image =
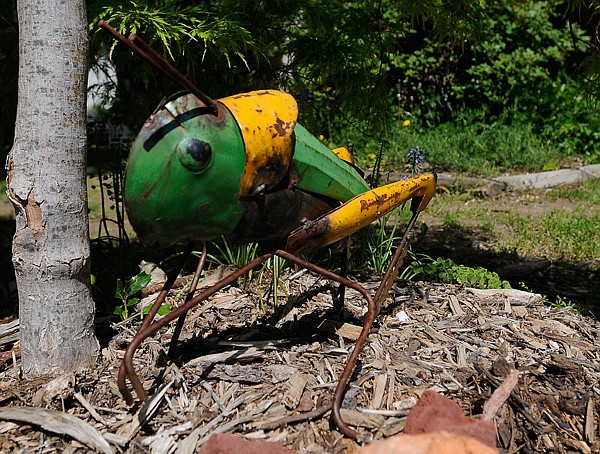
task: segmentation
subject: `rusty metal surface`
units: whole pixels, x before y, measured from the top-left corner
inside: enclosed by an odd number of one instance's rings
[[[369,190],[347,202],[329,213],[304,224],[290,234],[285,249],[294,253],[299,253],[310,250],[315,250],[340,240],[365,227],[412,198],[411,208],[415,213],[424,210],[434,194],[436,185],[436,176],[432,174],[426,174],[409,179],[391,183],[385,186]]]
[[[296,102],[292,96],[286,93],[275,90],[261,90],[248,93],[240,94],[224,98],[220,100],[229,109],[236,120],[244,139],[246,158],[239,194],[240,197],[249,197],[262,194],[278,185],[287,173],[292,159],[293,150],[292,135],[297,121],[298,111]]]
[[[298,189],[291,189],[285,188],[246,200],[244,206],[244,214],[237,227],[229,237],[239,243],[256,242],[267,249],[283,248],[290,232],[309,220],[328,212],[336,206],[337,202],[324,199]],[[283,186],[288,185],[285,180]]]

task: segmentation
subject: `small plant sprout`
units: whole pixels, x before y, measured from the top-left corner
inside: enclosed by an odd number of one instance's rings
[[[116,307],[114,313],[123,319],[127,319],[129,316],[129,308],[136,305],[139,301],[139,298],[134,296],[141,290],[145,288],[151,281],[151,276],[143,271],[138,274],[138,275],[126,280],[117,279],[116,284],[117,284],[115,293],[115,297],[120,300],[121,305]]]

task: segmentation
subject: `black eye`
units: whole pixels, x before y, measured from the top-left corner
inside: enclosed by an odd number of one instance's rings
[[[184,138],[177,146],[177,156],[182,165],[187,169],[195,173],[200,173],[209,168],[212,160],[212,150],[210,144],[199,139],[195,138]]]
[[[210,144],[194,138],[193,138],[188,141],[186,148],[186,152],[199,164],[202,165],[206,165],[210,161],[212,153],[211,149]]]

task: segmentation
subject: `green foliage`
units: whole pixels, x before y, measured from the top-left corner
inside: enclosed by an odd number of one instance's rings
[[[97,23],[102,18],[122,33],[136,33],[192,80],[202,80],[201,88],[213,96],[224,94],[221,90],[213,90],[219,80],[222,85],[227,78],[222,74],[248,74],[248,58],[255,53],[255,43],[249,32],[235,20],[225,14],[217,15],[207,7],[188,5],[178,0],[129,0],[124,2],[112,0],[90,0],[88,4],[88,17],[92,17],[89,28],[95,32],[90,46],[92,65],[101,66],[108,52],[116,71],[116,80],[111,80],[107,83],[116,91],[116,98],[109,100],[109,119],[116,124],[124,124],[137,131],[162,97],[182,89],[173,84],[167,77],[145,63],[122,45],[118,45],[108,33],[98,31]]]
[[[91,8],[100,10],[91,21],[90,26],[93,30],[100,19],[107,19],[122,34],[134,33],[150,36],[150,44],[159,47],[173,59],[183,58],[189,69],[194,69],[192,65],[198,63],[198,59],[187,57],[200,47],[201,62],[208,52],[215,52],[226,59],[228,67],[232,66],[231,55],[237,56],[247,66],[244,52],[248,46],[252,47],[254,42],[248,31],[233,20],[227,17],[217,17],[207,9],[197,6],[183,6],[181,1],[173,0],[151,1],[147,0],[90,2]],[[116,46],[114,41],[111,50]]]
[[[389,265],[395,252],[395,245],[399,239],[396,234],[400,218],[400,209],[395,211],[383,217],[361,230],[358,235],[358,244],[356,249],[353,253],[353,263],[355,267],[366,268],[379,274],[383,274]]]
[[[480,41],[464,41],[460,46],[435,42],[423,29],[414,28],[404,42],[404,51],[390,57],[391,72],[398,75],[397,91],[400,110],[411,112],[431,125],[447,121],[465,109],[476,109],[483,112],[485,121],[500,119],[507,107],[514,115],[524,116],[534,123],[542,122],[564,105],[564,99],[555,99],[561,83],[572,70],[572,61],[580,56],[585,49],[583,32],[577,25],[570,28],[560,11],[545,1],[528,0],[521,2],[496,2],[487,6],[485,16],[481,22]]]
[[[550,200],[557,200],[561,198],[577,201],[583,201],[600,206],[600,179],[591,179],[578,186],[567,186],[554,189],[548,196]]]
[[[215,250],[216,251],[208,254],[208,258],[218,264],[234,265],[238,267],[242,267],[257,257],[258,249],[258,244],[254,243],[239,245],[232,242],[225,237],[221,237],[221,240],[211,243]]]
[[[441,258],[433,259],[432,257],[422,254],[411,254],[412,261],[401,277],[408,279],[413,279],[418,277],[425,278],[433,278],[438,279],[443,282],[455,282],[468,287],[487,289],[504,288],[511,288],[509,283],[501,279],[497,273],[488,270],[482,267],[475,268],[463,265],[456,264],[453,260]]]
[[[557,260],[567,260],[585,262],[598,262],[600,258],[600,215],[594,205],[590,205],[590,209],[578,208],[570,211],[558,209],[535,216],[520,216],[516,214],[508,213],[506,221],[514,233],[512,239],[507,241],[507,248],[516,250],[521,255],[533,255],[551,257]]]
[[[139,302],[139,298],[135,296],[138,292],[147,286],[151,280],[151,276],[145,272],[141,272],[128,280],[116,279],[116,286],[115,297],[121,301],[120,305],[115,308],[114,313],[123,319],[127,319],[129,316],[129,309],[134,306]]]
[[[279,87],[295,94],[300,102],[301,120],[312,129],[329,128],[329,123],[336,123],[340,116],[365,119],[370,125],[382,128],[390,114],[393,101],[389,94],[387,55],[395,52],[399,38],[404,37],[414,23],[422,21],[437,36],[459,41],[476,34],[483,16],[483,2],[426,0],[417,5],[411,0],[392,1],[388,0],[332,1],[302,0],[246,2],[235,0],[190,5],[182,0],[92,0],[88,2],[91,28],[95,30],[98,19],[103,18],[122,32],[130,31],[140,35],[168,57],[207,93],[213,97],[259,88]],[[113,55],[119,81],[117,98],[113,111],[131,113],[128,107],[134,105],[138,108],[146,107],[149,87],[153,96],[165,86],[164,81],[147,68],[141,68],[137,60],[131,65],[131,55],[117,47]],[[114,44],[110,38],[96,34],[92,54],[98,57]],[[123,115],[119,119],[132,125],[141,121],[136,118],[127,118]]]
[[[266,276],[270,276],[271,278],[269,289],[266,294],[259,292],[259,302],[263,312],[266,312],[266,307],[265,303],[268,298],[272,294],[275,307],[278,307],[279,295],[279,289],[281,289],[286,297],[289,296],[288,291],[281,277],[284,269],[288,265],[286,260],[278,256],[271,256],[262,266],[258,276],[258,287],[261,287],[261,285]]]
[[[549,164],[560,164],[566,157],[564,151],[544,138],[542,134],[535,132],[530,124],[512,124],[494,123],[488,124],[474,120],[465,122],[464,126],[453,123],[445,123],[436,127],[415,134],[413,140],[421,145],[427,154],[428,160],[438,168],[450,169],[454,172],[465,172],[473,175],[494,176],[504,172],[530,172],[541,171]]]
[[[568,309],[571,312],[577,314],[584,314],[588,312],[584,307],[573,303],[571,300],[565,298],[558,294],[553,302],[547,295],[542,295],[540,303],[554,308],[560,310]],[[531,289],[525,284],[526,283],[521,282],[518,284],[526,291],[532,293],[536,293]]]

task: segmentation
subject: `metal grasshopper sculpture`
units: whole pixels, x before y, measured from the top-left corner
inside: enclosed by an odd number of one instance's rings
[[[361,293],[369,305],[363,327],[334,393],[332,403],[323,408],[323,413],[331,408],[334,422],[345,435],[356,439],[357,433],[343,422],[340,411],[345,390],[356,362],[381,305],[398,273],[405,251],[408,234],[418,215],[429,203],[435,193],[436,175],[426,174],[372,189],[354,166],[347,149],[330,150],[297,123],[297,104],[291,95],[275,90],[264,90],[213,100],[201,92],[136,36],[125,38],[105,23],[99,23],[113,35],[189,91],[168,98],[147,120],[134,143],[127,163],[124,196],[129,219],[140,240],[147,246],[160,247],[183,241],[194,242],[211,240],[224,235],[239,243],[258,242],[267,252],[195,297],[194,293],[206,256],[206,245],[186,302],[159,320],[153,320],[180,269],[170,277],[128,348],[119,371],[118,386],[126,401],[132,405],[133,397],[126,385],[127,377],[141,400],[147,400],[148,396],[133,367],[133,355],[143,340],[179,317],[168,354],[173,354],[187,311],[275,254]],[[359,284],[300,258],[300,254],[337,242],[373,222],[410,199],[413,216],[374,297]]]

